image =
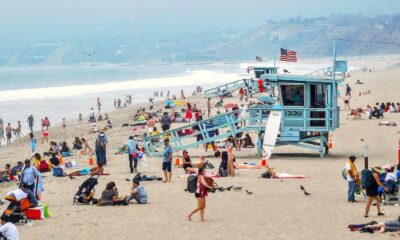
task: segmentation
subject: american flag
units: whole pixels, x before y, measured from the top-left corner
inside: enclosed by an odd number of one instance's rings
[[[297,62],[297,55],[295,54],[298,54],[294,51],[281,48],[281,52],[280,59],[281,61],[296,62]]]

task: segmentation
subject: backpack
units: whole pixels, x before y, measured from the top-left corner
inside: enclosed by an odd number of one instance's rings
[[[63,177],[64,175],[63,169],[60,167],[55,167],[53,170],[53,176],[56,177]]]
[[[365,169],[361,171],[361,186],[363,189],[367,188],[372,185],[374,180],[372,171],[367,169]]]
[[[222,167],[220,167],[219,170],[218,175],[221,177],[227,177],[228,175],[228,174],[227,170]]]
[[[272,175],[270,171],[268,171],[266,172],[262,174],[261,173],[261,178],[272,178]]]
[[[187,180],[187,189],[189,193],[195,193],[197,189],[197,176],[195,175],[190,175]]]
[[[41,172],[46,172],[50,170],[49,166],[46,160],[41,160],[38,166],[38,170]]]

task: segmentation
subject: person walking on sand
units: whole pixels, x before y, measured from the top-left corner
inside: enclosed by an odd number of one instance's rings
[[[169,143],[169,139],[165,139],[164,142],[165,147],[164,149],[163,156],[163,160],[162,169],[164,173],[165,179],[163,182],[171,182],[172,172],[172,154],[173,150]]]
[[[78,116],[78,120],[81,124],[82,122],[82,114],[80,112]]]
[[[347,172],[348,191],[348,199],[347,197],[349,204],[350,202],[352,203],[356,202],[355,197],[355,192],[357,188],[357,184],[359,181],[359,175],[356,167],[354,163],[356,159],[357,158],[353,155],[351,155],[348,160],[345,166],[346,174]]]
[[[12,133],[12,128],[10,123],[9,122],[6,128],[7,144],[10,144],[11,143]]]
[[[31,133],[33,133],[34,118],[32,114],[28,117],[27,122]]]
[[[14,129],[14,133],[15,137],[20,138],[22,135],[23,137],[22,130],[22,126],[20,121],[17,122],[17,127],[18,128]]]
[[[350,100],[351,98],[349,93],[346,93],[345,97],[344,95],[344,104],[345,106],[344,110],[349,110],[350,112]]]
[[[385,192],[389,190],[380,182],[379,178],[379,174],[381,171],[381,167],[375,167],[371,169],[372,175],[368,182],[367,183],[366,190],[366,194],[368,198],[367,203],[365,210],[365,216],[363,217],[367,218],[369,213],[370,207],[374,199],[376,200],[377,214],[379,216],[385,215],[381,211],[380,207],[381,201],[380,195],[378,193],[378,187],[381,186]]]
[[[206,204],[206,198],[208,194],[208,189],[213,189],[214,185],[211,186],[207,183],[205,175],[205,171],[202,167],[198,169],[197,180],[197,188],[195,192],[195,197],[197,200],[197,204],[198,204],[197,208],[193,209],[187,217],[190,222],[192,219],[192,215],[199,211],[200,211],[200,217],[202,222],[205,222],[204,216]]]
[[[133,136],[129,136],[129,140],[128,141],[121,149],[118,153],[125,152],[123,151],[128,150],[128,156],[130,172],[132,173],[136,173],[137,172],[138,154],[138,149],[137,142],[135,141]]]
[[[1,120],[0,123],[0,146],[2,141],[2,140],[6,140],[4,136],[4,125],[2,120],[0,119]]]
[[[97,106],[99,114],[101,110],[101,104],[100,99],[101,98],[97,97]]]
[[[347,83],[346,86],[346,96],[347,94],[351,96],[351,89],[349,85]]]

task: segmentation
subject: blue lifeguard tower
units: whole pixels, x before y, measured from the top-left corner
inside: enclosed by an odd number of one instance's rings
[[[182,150],[225,139],[230,136],[246,132],[255,132],[258,136],[258,142],[262,142],[265,134],[270,134],[266,129],[267,122],[272,111],[281,111],[281,122],[279,128],[278,135],[272,137],[276,138],[276,145],[292,145],[317,151],[321,157],[328,153],[329,133],[339,127],[339,108],[337,104],[337,92],[338,84],[343,81],[347,70],[347,61],[336,61],[335,46],[334,47],[333,65],[305,75],[279,74],[276,67],[254,68],[255,78],[251,79],[243,79],[204,91],[204,97],[214,97],[227,92],[232,92],[244,87],[253,94],[270,98],[270,100],[249,106],[247,117],[241,117],[238,110],[226,113],[164,132],[155,136],[144,137],[144,145],[149,155],[156,156],[162,155],[162,149],[163,145],[159,139],[168,137],[174,150]],[[258,90],[260,79],[264,87],[265,91],[261,93]],[[258,144],[258,154],[262,153],[262,144]],[[184,134],[186,129],[193,130],[191,134]]]

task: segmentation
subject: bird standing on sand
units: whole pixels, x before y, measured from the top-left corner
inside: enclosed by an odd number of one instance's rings
[[[251,192],[246,189],[247,190],[245,190],[248,195],[250,195],[254,193],[252,192]]]

